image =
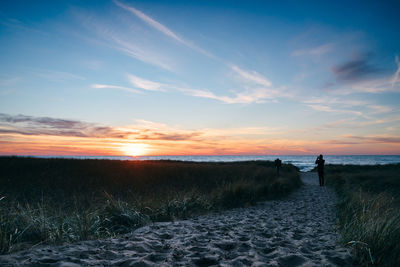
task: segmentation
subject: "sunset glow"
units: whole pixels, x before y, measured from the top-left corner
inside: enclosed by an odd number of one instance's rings
[[[130,156],[136,157],[139,156],[144,156],[147,154],[148,150],[148,146],[144,144],[124,144],[121,149],[121,150],[125,155]]]
[[[400,154],[400,24],[398,20],[398,2],[360,2],[290,1],[286,4],[268,1],[131,1],[125,0],[103,1],[1,1],[0,25],[0,155],[118,155],[135,157],[147,155],[271,155],[346,154]]]

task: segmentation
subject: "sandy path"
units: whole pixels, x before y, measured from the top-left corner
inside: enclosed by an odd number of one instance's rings
[[[236,209],[216,214],[205,215],[191,220],[162,223],[156,223],[139,229],[120,238],[80,242],[75,244],[53,247],[44,247],[4,256],[0,256],[0,265],[39,264],[48,264],[54,266],[94,265],[148,266],[153,265],[192,265],[249,266],[349,266],[353,262],[348,250],[337,246],[336,242],[338,237],[333,228],[335,217],[334,212],[335,194],[328,188],[319,188],[316,173],[303,173],[302,178],[305,185],[284,200],[270,201],[263,202],[253,207]]]

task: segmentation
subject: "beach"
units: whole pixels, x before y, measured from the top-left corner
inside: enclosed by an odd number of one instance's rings
[[[117,238],[82,242],[59,246],[43,246],[7,255],[0,256],[0,264],[5,266],[49,264],[53,266],[108,266],[112,265],[125,266],[150,266],[154,265],[177,266],[208,266],[212,265],[223,266],[350,266],[354,263],[349,249],[338,246],[339,235],[335,228],[335,211],[336,195],[331,188],[319,187],[316,173],[302,173],[303,186],[286,198],[262,202],[254,206],[234,209],[218,213],[214,213],[187,220],[154,223]]]

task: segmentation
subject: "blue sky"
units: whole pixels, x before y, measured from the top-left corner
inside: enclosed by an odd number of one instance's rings
[[[5,145],[0,153],[41,154],[118,154],[121,146],[136,144],[147,148],[146,154],[347,154],[400,154],[400,115],[399,111],[400,67],[399,3],[394,1],[335,1],[124,1],[0,1],[0,142]],[[108,129],[114,133],[93,133],[93,127]],[[59,121],[79,122],[76,130]],[[46,137],[54,141],[46,143]]]

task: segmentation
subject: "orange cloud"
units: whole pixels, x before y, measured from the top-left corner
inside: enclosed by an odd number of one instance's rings
[[[226,129],[206,129],[195,131],[191,131],[173,128],[166,125],[145,121],[137,121],[137,124],[124,127],[112,127],[79,121],[19,115],[13,116],[5,114],[0,114],[0,155],[98,155],[111,156],[140,154],[145,155],[280,155],[329,154],[399,154],[400,148],[400,136],[343,136],[339,139],[326,139],[314,140],[303,138],[283,137],[281,129],[262,127],[249,127]],[[134,150],[141,147],[147,149]]]

